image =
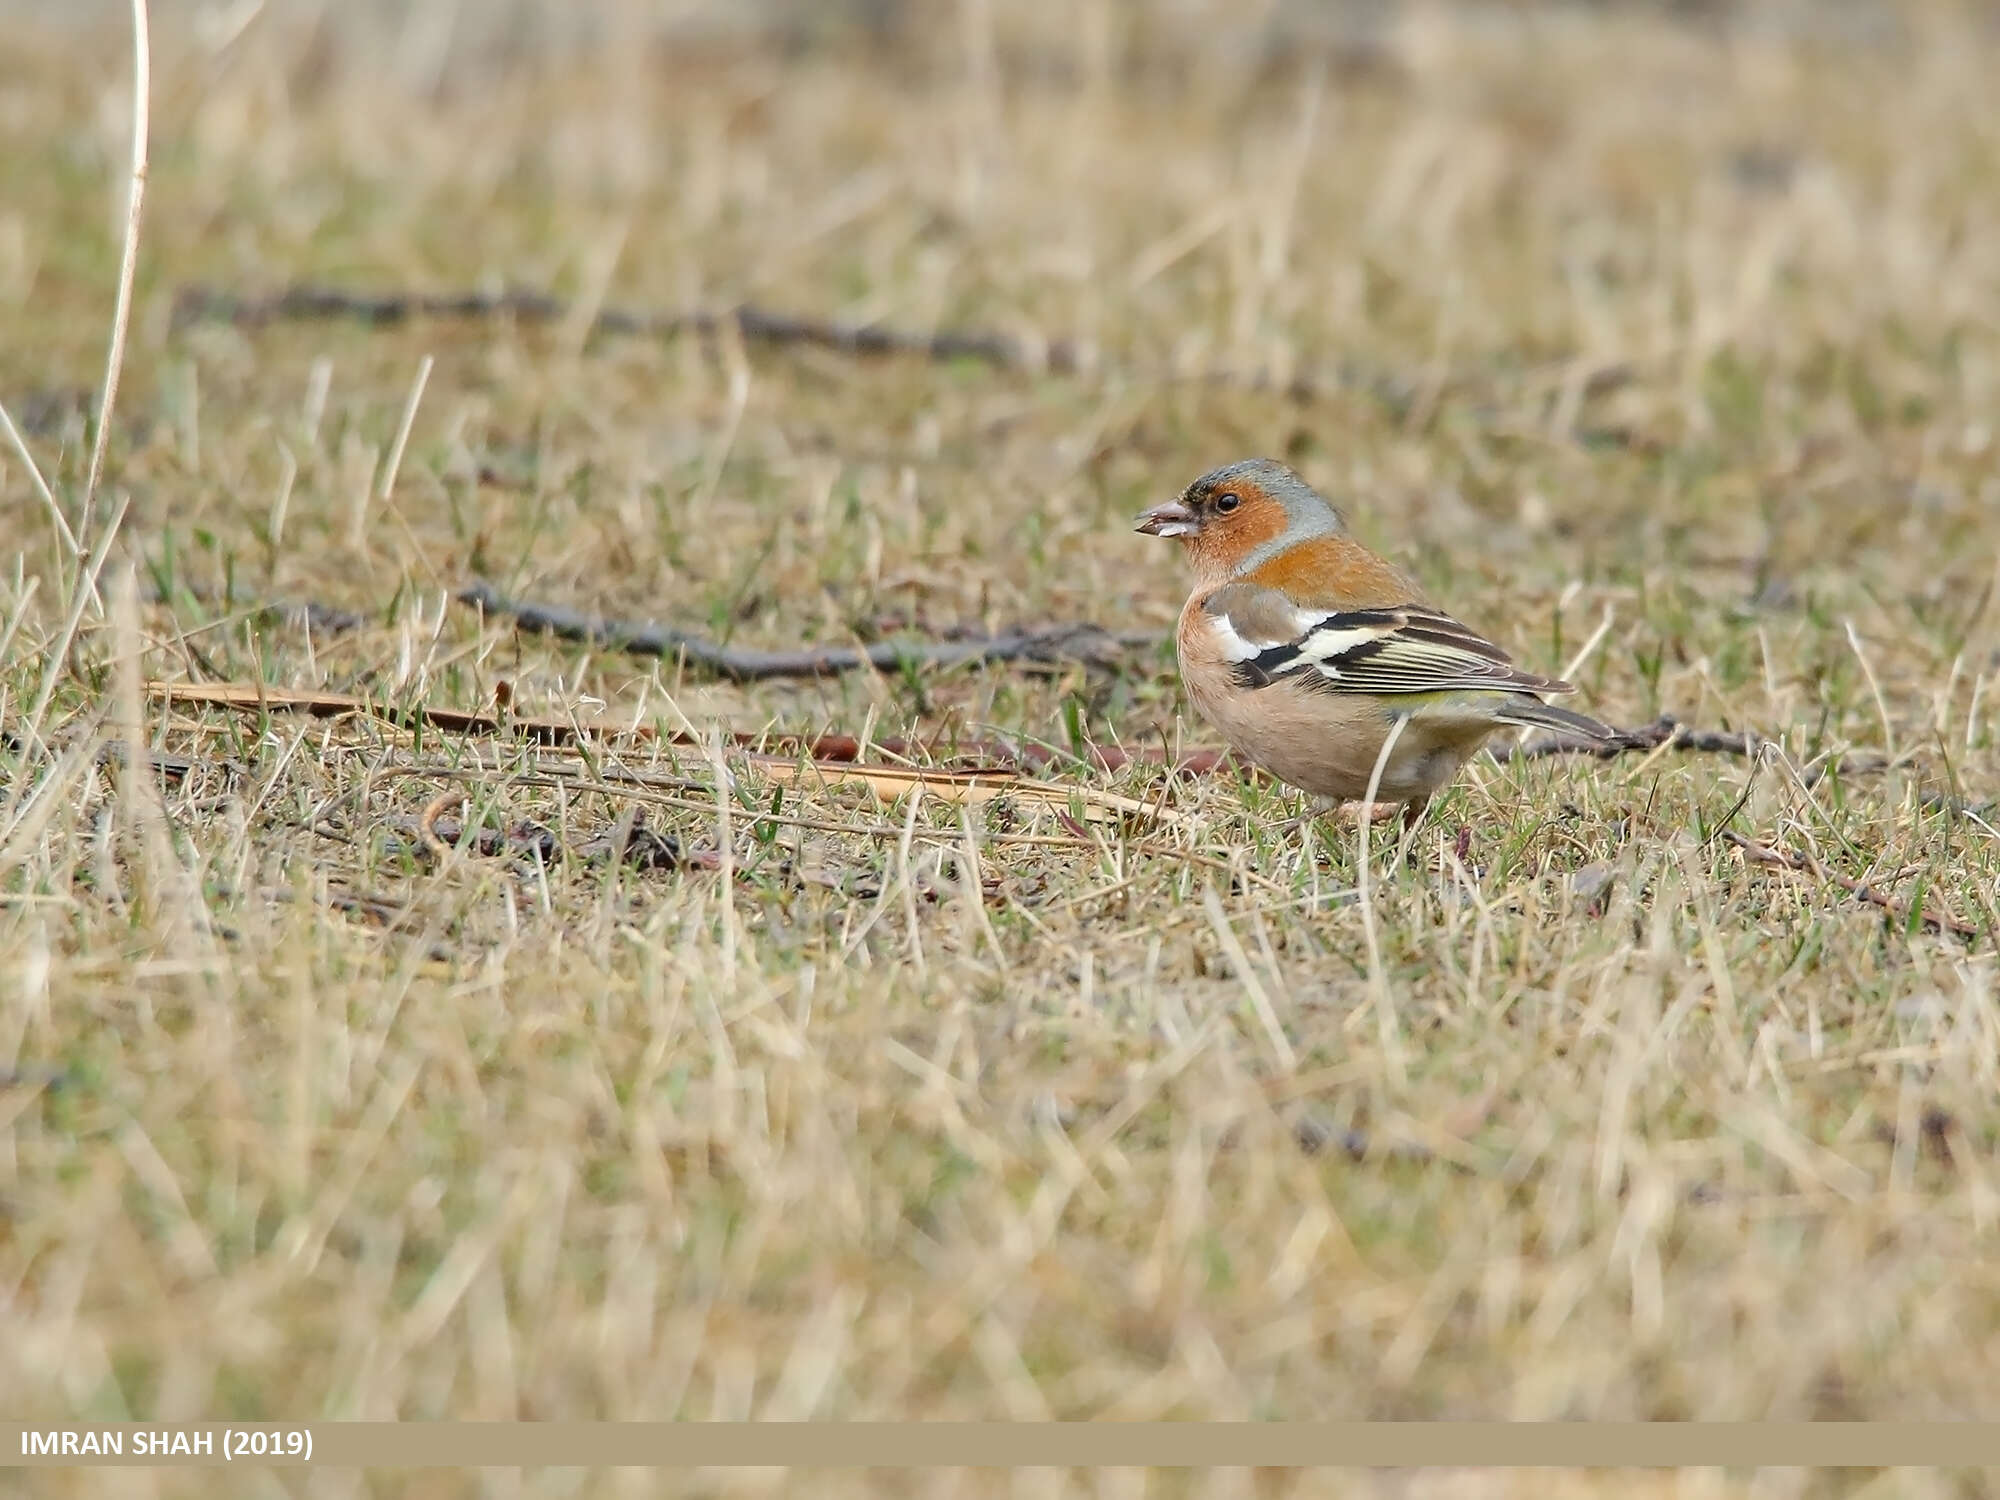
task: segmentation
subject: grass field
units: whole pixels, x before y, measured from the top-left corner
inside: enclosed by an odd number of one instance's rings
[[[125,10],[12,8],[0,43],[0,397],[52,493],[0,447],[0,1412],[53,1418],[1986,1418],[2000,1417],[2000,1013],[1994,969],[2000,540],[2000,38],[1977,8],[1000,4],[355,10],[162,6],[137,299],[101,493],[81,504],[118,264],[131,114]],[[1409,840],[1375,829],[1363,902],[1356,824],[1233,771],[1167,776],[1157,759],[1217,743],[1186,711],[1166,637],[1187,585],[1174,549],[1130,533],[1131,517],[1217,462],[1287,457],[1451,609],[1622,726],[1668,715],[1756,746],[1476,762]],[[810,1493],[1974,1495],[1982,1475],[1709,1471],[1673,1479],[1215,1473],[794,1479]],[[1086,622],[1158,642],[1072,658],[751,682],[523,629],[453,597],[475,576],[512,596],[773,649]],[[175,319],[187,285],[258,297],[306,280],[373,294],[546,289],[559,317]],[[817,320],[1004,335],[1008,358],[876,356],[736,328],[634,336],[594,326],[597,310],[725,311],[743,304]],[[762,757],[717,734],[856,735],[868,765],[959,764],[1003,738],[1059,753],[990,800]],[[299,690],[578,723],[571,744],[285,707]],[[490,1474],[494,1494],[656,1493],[646,1475]],[[147,684],[238,684],[247,708],[167,701]],[[290,1471],[261,1492],[359,1494],[356,1476]],[[207,1493],[199,1475],[133,1475],[129,1493]]]

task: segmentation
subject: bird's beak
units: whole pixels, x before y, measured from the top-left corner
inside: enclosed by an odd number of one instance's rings
[[[1176,538],[1191,535],[1196,531],[1196,516],[1192,509],[1178,499],[1152,508],[1139,517],[1135,527],[1136,532],[1163,538]]]

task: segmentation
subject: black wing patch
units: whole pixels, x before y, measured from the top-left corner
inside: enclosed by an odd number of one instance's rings
[[[1322,615],[1292,639],[1262,647],[1234,662],[1235,681],[1243,688],[1261,688],[1289,677],[1307,687],[1326,692],[1398,695],[1482,689],[1534,693],[1570,692],[1569,684],[1518,668],[1503,649],[1443,613],[1414,605],[1390,609],[1366,609]]]

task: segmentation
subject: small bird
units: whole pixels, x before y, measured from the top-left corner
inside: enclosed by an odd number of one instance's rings
[[[1496,645],[1430,605],[1414,582],[1351,536],[1341,513],[1294,471],[1270,459],[1253,459],[1218,468],[1196,480],[1177,498],[1139,516],[1138,532],[1179,541],[1193,566],[1196,583],[1178,621],[1177,654],[1189,700],[1237,754],[1301,790],[1337,800],[1363,800],[1385,744],[1399,719],[1401,730],[1381,770],[1376,800],[1401,804],[1410,823],[1489,735],[1506,726],[1535,726],[1597,741],[1615,740],[1617,732],[1592,718],[1543,702],[1542,695],[1572,692],[1570,684],[1524,670]]]

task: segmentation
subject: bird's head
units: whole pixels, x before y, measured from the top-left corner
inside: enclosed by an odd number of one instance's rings
[[[1195,480],[1175,499],[1148,510],[1137,519],[1137,532],[1180,541],[1200,575],[1218,577],[1247,573],[1294,543],[1313,537],[1340,534],[1345,526],[1334,507],[1289,467],[1270,459],[1252,459],[1217,468]]]

